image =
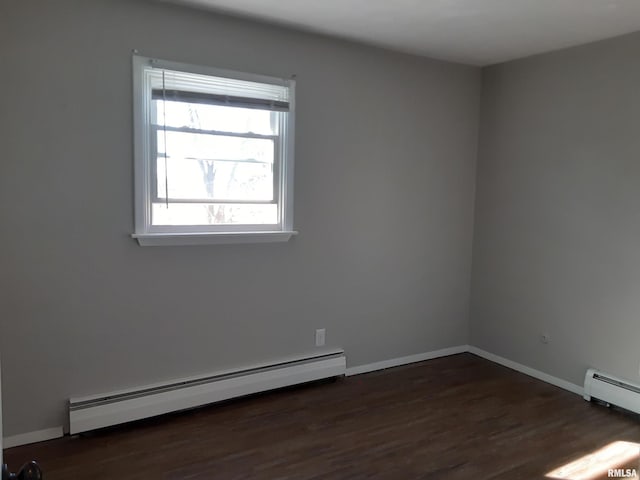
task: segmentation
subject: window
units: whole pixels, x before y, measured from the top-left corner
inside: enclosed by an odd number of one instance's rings
[[[174,63],[134,55],[134,105],[136,229],[133,235],[141,245],[154,245],[224,243],[247,243],[288,240],[293,234],[293,149],[294,81]]]

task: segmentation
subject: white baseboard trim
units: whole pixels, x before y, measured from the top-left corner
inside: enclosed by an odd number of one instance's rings
[[[11,436],[3,437],[3,447],[5,449],[28,444],[49,440],[62,437],[64,434],[62,425],[60,426]]]
[[[518,363],[488,352],[473,346],[470,346],[468,352],[493,362],[517,371],[537,379],[558,387],[581,396],[583,395],[583,388],[580,386],[553,376]]]
[[[470,345],[460,345],[434,351],[402,357],[387,360],[358,366],[350,367],[346,369],[346,376],[351,376],[428,360],[451,355],[468,352],[488,360],[550,384],[581,396],[583,395],[583,388],[580,386],[524,365],[499,356]]]
[[[466,352],[470,349],[468,345],[460,345],[434,351],[397,358],[387,360],[358,366],[350,367],[346,369],[346,376],[352,376],[409,364]]]
[[[433,351],[346,368],[346,376],[352,376],[423,361],[468,352],[490,361],[527,375],[581,396],[583,395],[583,388],[580,386],[499,356],[470,345],[460,345]],[[40,430],[3,438],[3,449],[64,437],[63,426]]]

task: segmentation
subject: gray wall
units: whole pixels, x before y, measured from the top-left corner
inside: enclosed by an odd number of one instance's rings
[[[479,69],[423,59],[157,3],[117,0],[3,0],[0,6],[0,138],[0,224],[3,231],[0,252],[0,300],[5,436],[61,425],[68,396],[95,393],[313,351],[314,329],[327,327],[328,346],[345,347],[351,366],[467,343],[474,184],[480,80]],[[191,247],[140,248],[129,236],[133,228],[132,186],[131,50],[136,48],[148,56],[279,76],[298,75],[296,148],[295,223],[301,235],[287,244]]]
[[[471,323],[471,344],[580,385],[586,368],[591,365],[637,382],[640,351],[640,141],[640,33],[484,69],[474,242]],[[548,332],[552,339],[546,346],[539,341],[541,332]]]

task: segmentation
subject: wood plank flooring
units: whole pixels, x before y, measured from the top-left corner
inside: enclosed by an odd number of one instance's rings
[[[155,479],[159,480],[248,479],[318,480],[323,479],[382,479],[395,480],[428,479],[476,480],[489,479],[544,479],[549,472],[618,441],[640,443],[639,418],[584,401],[580,397],[467,353],[378,372],[260,395],[73,438],[67,438],[5,450],[5,460],[14,471],[24,460],[37,459],[46,472],[45,480]],[[638,457],[617,459],[609,468],[638,468]],[[606,478],[606,471],[587,476],[566,478]]]

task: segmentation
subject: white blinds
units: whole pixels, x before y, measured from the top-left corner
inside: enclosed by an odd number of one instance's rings
[[[147,79],[150,83],[153,99],[168,100],[225,105],[249,108],[256,108],[280,111],[288,111],[290,107],[290,89],[286,81],[282,79],[281,84],[256,82],[218,76],[213,76],[148,66],[146,70]]]

